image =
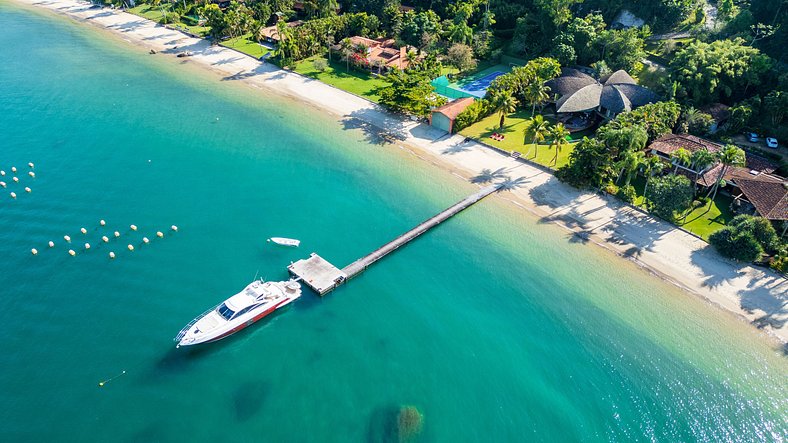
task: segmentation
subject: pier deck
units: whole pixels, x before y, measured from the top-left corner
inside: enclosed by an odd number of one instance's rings
[[[312,253],[309,258],[297,261],[288,266],[288,270],[290,274],[301,279],[301,281],[321,296],[329,292],[344,281],[348,277],[345,273],[315,253]]]
[[[322,296],[334,289],[346,281],[362,272],[372,264],[413,240],[430,229],[438,225],[501,188],[503,184],[495,184],[486,187],[460,201],[436,215],[426,220],[414,228],[382,246],[373,252],[353,262],[341,270],[313,252],[309,258],[300,260],[288,266],[288,271],[293,275],[299,278],[317,293]]]

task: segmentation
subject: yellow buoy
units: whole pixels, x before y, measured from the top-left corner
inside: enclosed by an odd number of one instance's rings
[[[171,231],[172,230],[177,232],[178,231],[178,227],[176,225],[172,225],[171,227]]]
[[[90,249],[91,245],[89,243],[85,243],[84,247],[85,247],[86,250]]]
[[[12,166],[11,170],[14,174],[15,173],[17,172],[17,168],[13,166]]]
[[[130,229],[134,231],[137,231],[137,226],[133,224],[131,226],[130,224]]]
[[[70,236],[66,235],[63,237],[65,241],[70,242],[71,240]]]
[[[115,257],[115,253],[111,251],[110,253],[109,251],[109,257],[110,259],[114,259]]]
[[[120,235],[120,234],[117,230],[116,232],[115,230],[114,235],[116,238],[121,236]]]
[[[13,177],[13,181],[15,182],[19,182],[19,178],[17,177]]]
[[[27,187],[24,188],[24,189],[27,193],[31,193],[32,192],[31,188]]]
[[[30,162],[29,164],[28,162],[28,165],[31,169],[34,168],[34,163]]]
[[[148,244],[149,243],[149,239],[147,237],[143,237],[143,239],[142,239],[145,244]]]
[[[159,238],[163,238],[164,236],[164,235],[161,231],[157,231],[156,234]]]
[[[80,232],[83,234],[87,234],[87,232],[86,227],[85,229],[84,227],[80,229]]]
[[[133,251],[134,250],[134,246],[130,244],[127,246],[129,251]]]
[[[104,236],[102,236],[102,241],[105,241],[103,242],[108,243],[109,240],[108,237]]]
[[[12,199],[16,199],[16,194],[13,192],[11,192],[10,195]]]
[[[37,249],[33,248],[32,250],[31,248],[31,251],[33,255],[37,255],[38,252]]]
[[[49,245],[50,248],[54,247],[55,245],[53,241],[49,241],[48,245]]]
[[[35,173],[32,171],[31,170],[28,174],[30,177],[35,178]]]
[[[76,252],[75,251],[70,249],[69,252],[68,250],[69,255],[74,256],[76,255]]]
[[[103,220],[100,220],[100,224],[101,226],[105,226],[106,224],[105,220],[101,219]]]

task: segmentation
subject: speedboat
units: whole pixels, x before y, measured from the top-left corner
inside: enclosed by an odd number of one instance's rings
[[[300,241],[296,239],[285,238],[281,237],[271,237],[266,241],[271,242],[279,245],[291,247],[297,247],[300,245]]]
[[[297,281],[293,280],[282,282],[265,282],[261,279],[252,282],[241,291],[194,319],[182,329],[174,339],[178,347],[217,341],[243,329],[278,309],[283,308],[301,296],[301,286]]]

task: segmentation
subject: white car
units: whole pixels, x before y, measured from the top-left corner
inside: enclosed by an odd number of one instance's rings
[[[750,142],[756,142],[760,141],[760,138],[758,134],[753,132],[749,132],[745,134],[747,138]]]
[[[766,139],[766,143],[769,148],[772,148],[777,149],[778,147],[778,142],[776,138],[771,137],[767,137]]]

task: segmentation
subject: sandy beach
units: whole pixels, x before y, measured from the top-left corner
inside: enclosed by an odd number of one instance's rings
[[[545,221],[565,227],[575,241],[594,243],[640,265],[662,278],[697,295],[747,321],[784,343],[788,343],[788,280],[770,270],[737,264],[721,257],[702,240],[668,223],[656,219],[615,199],[581,191],[561,183],[549,172],[474,142],[466,142],[463,135],[450,136],[427,125],[390,114],[373,103],[325,84],[259,61],[230,49],[211,45],[208,41],[191,37],[137,16],[116,10],[90,8],[91,4],[68,0],[14,0],[19,3],[45,9],[110,30],[128,42],[158,52],[156,56],[173,57],[184,51],[192,52],[189,62],[217,71],[225,80],[241,81],[266,90],[303,101],[335,115],[341,120],[349,120],[348,125],[366,130],[373,139],[387,140],[436,165],[475,182],[509,177],[517,185],[512,191],[498,195]]]

